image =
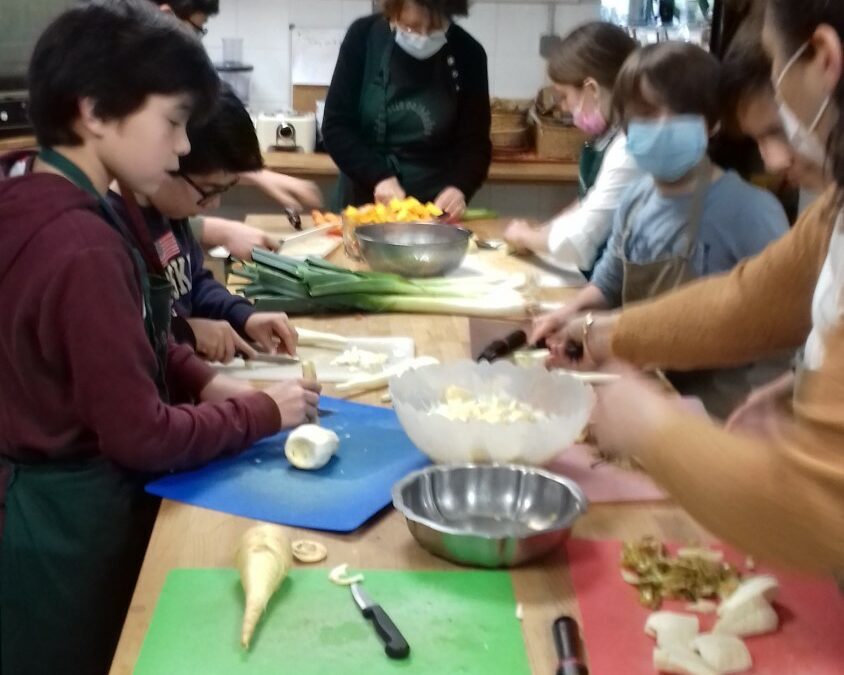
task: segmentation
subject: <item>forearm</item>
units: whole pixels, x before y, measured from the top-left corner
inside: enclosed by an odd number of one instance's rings
[[[676,415],[649,435],[637,454],[647,470],[692,516],[718,536],[748,552],[764,558],[828,574],[844,570],[844,539],[840,536],[840,520],[844,507],[844,474],[841,470],[840,452],[844,439],[840,434],[813,429],[787,429],[775,438],[764,441],[729,433],[694,415]]]

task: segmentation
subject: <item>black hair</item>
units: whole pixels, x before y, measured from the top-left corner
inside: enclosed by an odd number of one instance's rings
[[[187,21],[196,12],[202,13],[209,17],[219,14],[219,0],[150,0],[157,6],[168,5],[175,15],[181,19]]]
[[[844,4],[839,0],[801,0],[797,3],[793,0],[769,0],[767,10],[767,19],[785,42],[783,51],[789,54],[796,53],[799,48],[809,40],[820,25],[827,25],[836,31],[840,39],[844,41]],[[834,179],[844,202],[844,130],[839,122],[832,130],[827,146],[828,156]],[[833,101],[839,113],[844,112],[844,76],[837,83],[833,96]],[[802,58],[811,58],[814,54],[811,44]]]
[[[580,87],[587,78],[595,79],[600,86],[611,91],[622,66],[639,45],[626,31],[616,25],[605,22],[590,22],[576,29],[567,35],[553,50],[548,60],[548,73],[552,81],[558,84]]]
[[[192,148],[189,154],[180,158],[180,173],[196,175],[203,175],[221,171],[236,173],[260,170],[263,166],[263,160],[254,126],[248,112],[241,101],[227,85],[223,85],[219,97],[211,111],[201,122],[188,124],[188,137]]]
[[[469,11],[468,0],[408,0],[428,11],[431,16],[438,16],[450,19],[455,16],[467,16]],[[388,18],[393,19],[398,17],[402,10],[405,0],[383,0],[382,7],[382,11]]]
[[[220,81],[199,39],[184,29],[179,20],[158,10],[145,0],[93,0],[66,11],[51,23],[38,40],[29,67],[29,114],[40,146],[77,145],[83,142],[71,127],[79,115],[79,100],[90,97],[94,102],[94,112],[103,120],[120,120],[139,110],[150,95],[190,95],[195,110],[207,109],[217,96]]]
[[[720,65],[716,58],[700,47],[689,43],[670,41],[645,46],[633,53],[623,66],[618,76],[613,97],[614,112],[623,126],[627,126],[638,110],[652,108],[654,103],[661,103],[677,114],[692,114],[704,116],[710,129],[714,129],[719,122],[721,109],[719,98],[719,73]],[[642,90],[645,82],[658,99],[650,102]]]
[[[751,98],[763,95],[773,97],[773,87],[771,81],[772,62],[758,39],[737,39],[732,44],[726,54],[722,63],[719,90],[723,108],[722,115],[726,126],[735,131],[739,129],[738,119],[739,111]]]

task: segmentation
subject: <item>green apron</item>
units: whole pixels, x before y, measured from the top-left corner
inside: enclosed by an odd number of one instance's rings
[[[424,61],[417,61],[396,48],[394,34],[385,20],[376,26],[370,35],[359,103],[360,133],[371,147],[386,158],[406,193],[424,202],[434,200],[448,184],[445,174],[451,162],[452,133],[457,119],[459,75],[455,58],[448,43],[439,53]],[[341,172],[333,200],[333,207],[338,210],[350,204],[357,205],[373,202],[374,186],[357,182]],[[416,82],[415,73],[423,73]]]
[[[0,673],[4,675],[69,674],[94,675],[108,672],[158,509],[158,500],[144,493],[145,476],[119,468],[103,457],[82,451],[75,452],[70,447],[65,459],[27,462],[0,457],[8,478],[5,496],[4,521],[0,543]],[[100,214],[121,236],[129,248],[142,284],[145,328],[159,360],[155,377],[162,398],[166,400],[164,373],[171,299],[169,283],[162,277],[148,276],[142,259],[123,223],[81,170],[64,157],[47,148],[39,157],[98,199]],[[92,298],[93,311],[98,310]]]
[[[578,191],[579,200],[583,200],[594,185],[600,172],[607,150],[620,131],[616,129],[610,131],[600,138],[588,141],[583,146],[579,160]]]

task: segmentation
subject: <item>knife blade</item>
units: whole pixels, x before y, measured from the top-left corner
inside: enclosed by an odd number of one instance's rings
[[[302,231],[297,234],[278,240],[281,248],[290,243],[323,233],[335,228],[335,225],[330,224],[328,225],[320,226],[304,231]]]
[[[300,360],[298,357],[285,354],[273,354],[262,352],[257,352],[253,357],[243,357],[246,362],[251,362],[268,363],[282,365],[298,364]]]
[[[379,604],[375,603],[359,583],[351,584],[351,593],[354,600],[364,617],[373,623],[375,629],[385,646],[385,652],[391,659],[404,659],[410,654],[410,648],[404,637],[388,615]]]

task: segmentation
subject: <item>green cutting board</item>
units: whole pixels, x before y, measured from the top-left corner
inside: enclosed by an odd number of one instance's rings
[[[411,646],[410,658],[400,661],[388,659],[371,623],[364,619],[352,599],[349,589],[329,582],[326,569],[294,569],[273,598],[247,653],[239,645],[243,600],[238,573],[230,569],[178,569],[171,572],[166,581],[134,672],[138,675],[235,675],[239,673],[285,675],[383,675],[400,672],[433,675],[530,675],[510,577],[507,572],[481,571],[434,572],[365,571],[365,589],[390,615]]]

